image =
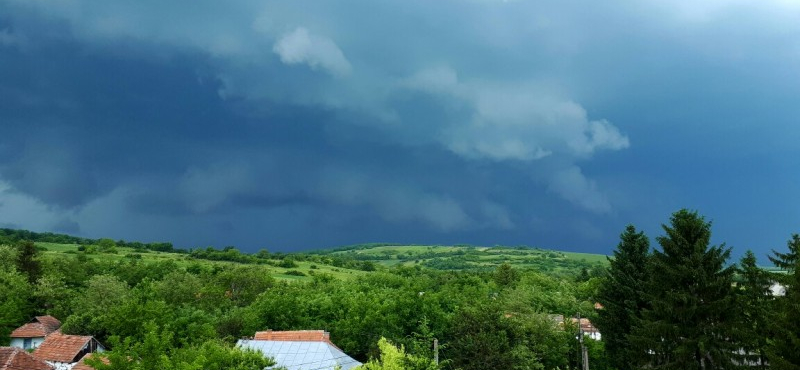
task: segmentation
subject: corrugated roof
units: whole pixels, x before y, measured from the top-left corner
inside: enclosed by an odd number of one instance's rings
[[[332,370],[339,366],[344,370],[349,370],[362,364],[343,352],[331,343],[323,340],[313,341],[302,341],[290,340],[286,341],[264,340],[239,340],[237,346],[261,351],[265,356],[273,358],[276,363],[275,367],[284,367],[289,370]]]
[[[77,357],[81,352],[94,337],[88,336],[66,335],[59,332],[54,332],[46,337],[42,344],[33,352],[34,357],[47,361],[69,363],[77,362]]]
[[[16,329],[11,333],[10,337],[15,338],[31,338],[44,337],[60,328],[61,324],[59,320],[51,316],[37,316],[30,322]]]
[[[51,370],[54,368],[45,362],[35,358],[22,349],[9,347],[0,347],[0,370]]]

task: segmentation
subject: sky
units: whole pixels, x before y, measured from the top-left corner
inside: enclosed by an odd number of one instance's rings
[[[713,224],[713,243],[726,243],[737,257],[750,248],[762,257],[771,249],[783,250],[790,235],[800,230],[800,2],[792,0],[625,1],[427,0],[382,1],[368,0],[266,0],[166,2],[151,0],[0,0],[0,226],[116,239],[171,242],[185,248],[234,245],[243,250],[296,251],[367,242],[435,244],[522,245],[581,252],[611,253],[628,223],[656,238],[672,213],[682,208],[696,210]]]

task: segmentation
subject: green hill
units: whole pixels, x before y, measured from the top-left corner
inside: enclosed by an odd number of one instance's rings
[[[607,265],[606,255],[556,251],[527,247],[513,247],[497,246],[489,247],[462,245],[450,246],[375,244],[363,244],[321,251],[311,253],[319,255],[334,256],[363,261],[369,261],[384,266],[403,266],[408,267],[417,266],[442,270],[491,270],[504,263],[523,269],[530,269],[545,272],[576,272],[583,268],[590,268]]]
[[[557,251],[525,246],[483,246],[461,245],[446,246],[440,245],[408,245],[385,243],[361,244],[307,252],[281,253],[270,253],[264,250],[254,253],[244,253],[230,246],[220,250],[211,247],[187,250],[173,248],[171,243],[144,243],[82,238],[59,234],[33,232],[22,230],[0,229],[0,244],[26,239],[35,241],[36,245],[48,256],[57,258],[60,253],[111,263],[132,262],[164,262],[171,261],[183,267],[199,263],[222,264],[252,264],[263,265],[276,278],[288,280],[308,280],[317,274],[323,273],[336,278],[345,279],[378,270],[399,267],[459,271],[490,271],[505,263],[519,269],[532,270],[550,274],[578,274],[583,270],[592,271],[607,266],[606,255]]]

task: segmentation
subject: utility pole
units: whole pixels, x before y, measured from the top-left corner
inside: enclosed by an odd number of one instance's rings
[[[589,370],[588,351],[584,344],[584,336],[583,329],[581,323],[581,319],[579,311],[576,315],[577,319],[578,328],[578,332],[580,347],[580,354],[581,364],[582,370]]]
[[[434,357],[434,361],[437,366],[439,363],[438,341],[438,340],[439,339],[434,338],[433,345]]]

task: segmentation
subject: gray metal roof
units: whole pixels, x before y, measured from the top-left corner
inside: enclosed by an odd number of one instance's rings
[[[255,340],[239,340],[236,346],[261,351],[266,357],[272,357],[276,363],[275,367],[284,367],[289,370],[332,370],[338,365],[344,370],[355,368],[362,364],[327,342],[317,341],[277,341]]]

